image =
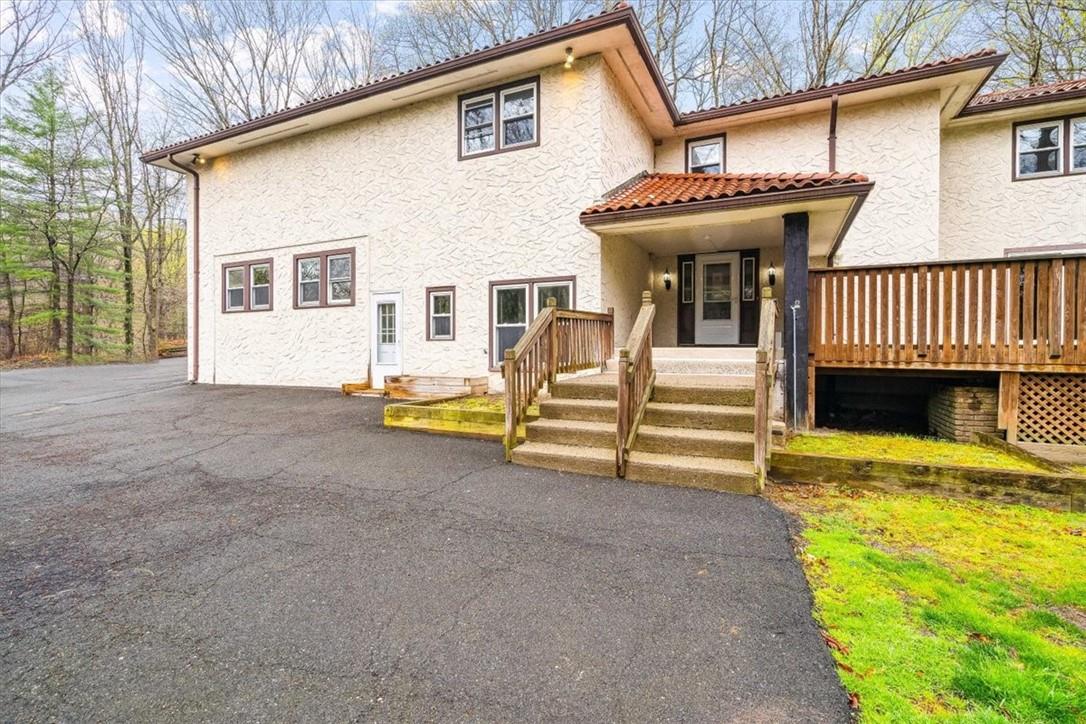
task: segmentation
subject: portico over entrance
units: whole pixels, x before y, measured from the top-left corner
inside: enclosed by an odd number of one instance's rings
[[[634,178],[582,213],[580,221],[601,237],[601,280],[605,305],[615,307],[616,339],[622,339],[638,310],[639,291],[647,281],[657,310],[653,325],[653,345],[664,347],[754,346],[757,342],[761,287],[770,287],[783,317],[781,346],[786,361],[784,378],[786,419],[806,420],[808,267],[827,267],[873,184],[860,174],[815,173],[807,174],[645,174]]]

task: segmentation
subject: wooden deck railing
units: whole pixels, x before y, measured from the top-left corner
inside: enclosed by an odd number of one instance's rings
[[[651,397],[656,376],[652,358],[652,329],[655,310],[650,290],[642,293],[642,307],[629,335],[626,346],[620,349],[618,355],[616,451],[616,472],[620,477],[624,476],[630,449],[635,441],[638,429],[648,402]]]
[[[502,370],[505,386],[505,427],[503,439],[507,461],[517,443],[517,428],[524,418],[527,410],[538,397],[539,392],[546,383],[553,383],[559,373],[573,372],[595,366],[603,368],[613,348],[613,310],[603,313],[558,309],[552,297],[546,309],[540,312],[513,348],[505,351]]]
[[[816,270],[809,272],[810,348],[812,362],[818,366],[867,367],[919,367],[1035,371],[1086,371],[1086,257],[1024,258]]]
[[[773,403],[773,388],[775,383],[777,367],[777,353],[776,336],[778,309],[770,288],[764,287],[762,293],[762,297],[755,371],[754,465],[759,487],[763,486],[769,469],[772,443]]]

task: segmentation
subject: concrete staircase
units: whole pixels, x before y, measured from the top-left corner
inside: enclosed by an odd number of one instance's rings
[[[626,479],[752,494],[759,493],[753,467],[754,390],[752,376],[658,373],[656,384],[627,464]],[[523,465],[611,477],[615,475],[617,377],[612,373],[570,379],[555,384],[550,397],[540,402],[540,419],[527,425],[527,442],[513,449],[513,461]]]

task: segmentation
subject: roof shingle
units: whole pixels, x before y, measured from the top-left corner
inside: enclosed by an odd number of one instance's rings
[[[969,110],[1029,102],[1040,102],[1060,100],[1066,97],[1077,97],[1086,94],[1086,78],[1075,79],[993,92],[976,96],[968,105]]]
[[[610,197],[586,209],[580,216],[587,217],[602,213],[676,205],[694,202],[716,200],[787,191],[868,183],[867,175],[855,173],[790,173],[724,174],[655,173],[647,174],[612,193]]]

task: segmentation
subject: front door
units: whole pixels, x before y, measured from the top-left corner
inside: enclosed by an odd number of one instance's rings
[[[401,357],[402,347],[401,292],[372,294],[371,345],[371,386],[375,389],[384,389],[385,376],[394,376],[402,373],[402,364]]]
[[[734,345],[739,343],[739,305],[738,301],[740,254],[735,252],[696,255],[695,267],[695,343],[701,345]]]

